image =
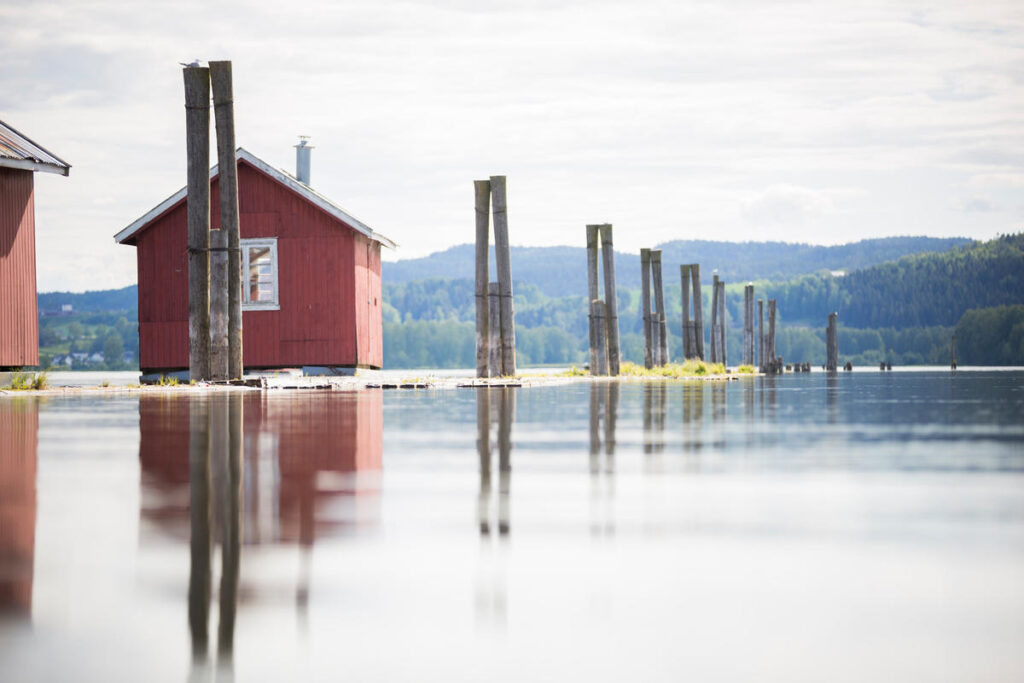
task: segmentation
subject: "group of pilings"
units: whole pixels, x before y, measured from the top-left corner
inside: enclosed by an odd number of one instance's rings
[[[586,226],[588,283],[590,357],[590,371],[592,375],[606,375],[617,376],[620,371],[620,354],[613,240],[613,229],[611,224],[591,224]],[[599,266],[603,261],[604,299],[599,297]]]
[[[644,339],[644,361],[646,369],[669,364],[668,337],[663,289],[662,266],[662,251],[654,249],[641,249],[641,266],[642,288],[641,302]],[[654,311],[651,310],[651,291],[653,279]]]
[[[189,66],[183,69],[186,109],[188,260],[189,286],[189,375],[195,381],[238,379],[243,375],[242,339],[242,281],[231,61],[212,61],[208,67]],[[211,84],[217,139],[221,227],[218,231],[210,228],[209,128]]]
[[[476,220],[476,352],[477,374],[479,378],[511,376],[516,375],[516,360],[514,314],[507,216],[506,176],[491,176],[489,180],[474,180]],[[489,248],[490,221],[493,214],[496,272],[497,282],[489,282]]]
[[[702,299],[699,264],[685,264],[680,266],[681,286],[683,354],[685,359],[704,359],[704,338],[702,312]],[[691,290],[692,294],[692,320],[691,317]]]

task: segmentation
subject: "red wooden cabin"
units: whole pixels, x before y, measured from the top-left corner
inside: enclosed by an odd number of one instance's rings
[[[34,196],[34,173],[38,171],[69,175],[70,166],[26,137],[0,121],[0,368],[16,368],[38,364],[38,320],[37,313]]]
[[[346,368],[378,368],[382,366],[381,269],[380,248],[397,246],[300,180],[241,149],[237,149],[239,207],[243,273],[243,360],[246,370],[302,367],[311,373]],[[183,371],[189,364],[186,188],[180,190],[116,235],[115,241],[137,247],[140,365],[143,375]],[[211,170],[211,230],[220,228],[217,166]]]

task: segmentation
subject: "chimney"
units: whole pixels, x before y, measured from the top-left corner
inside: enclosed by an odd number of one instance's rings
[[[309,136],[299,135],[299,144],[295,145],[296,153],[296,179],[307,185],[310,185],[310,162],[312,146],[308,144]]]

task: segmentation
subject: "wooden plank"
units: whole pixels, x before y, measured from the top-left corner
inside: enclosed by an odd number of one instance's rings
[[[191,380],[205,380],[210,376],[209,261],[209,234],[210,224],[209,211],[209,106],[210,92],[209,69],[204,67],[187,67],[183,70],[186,105],[187,195],[189,266],[189,370]]]
[[[476,317],[476,376],[482,378],[488,376],[489,351],[488,347],[489,337],[488,326],[489,322],[488,303],[489,268],[488,259],[489,255],[490,199],[491,188],[489,180],[475,180],[474,185],[475,209],[475,295]]]
[[[501,320],[502,376],[516,376],[516,362],[513,290],[510,261],[510,248],[507,215],[506,176],[490,176],[493,221],[494,225],[496,264],[500,298]]]

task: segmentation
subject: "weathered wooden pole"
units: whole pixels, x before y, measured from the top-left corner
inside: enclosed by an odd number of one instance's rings
[[[768,302],[769,313],[768,314],[768,333],[767,340],[769,361],[773,370],[777,359],[776,346],[776,321],[777,299],[770,299]]]
[[[701,360],[705,360],[704,334],[702,311],[702,292],[700,278],[700,264],[691,264],[690,268],[693,291],[693,312],[694,316],[693,325],[694,327],[695,357]]]
[[[766,340],[764,326],[764,299],[757,299],[757,305],[758,329],[757,333],[758,337],[758,366],[759,372],[764,373],[767,367],[766,360]]]
[[[710,345],[710,363],[716,363],[720,362],[719,341],[719,333],[718,329],[719,321],[718,298],[718,282],[719,278],[717,270],[713,270],[713,275],[711,297],[711,304],[712,312],[711,316]]]
[[[605,307],[604,302],[599,299],[593,299],[591,302],[591,316],[594,322],[595,342],[594,351],[596,359],[591,371],[592,375],[608,375],[607,359]]]
[[[489,343],[490,339],[489,326],[489,237],[490,215],[490,181],[477,179],[474,183],[475,207],[475,297],[476,319],[476,356],[477,378],[489,377]]]
[[[719,291],[718,295],[719,299],[719,338],[718,342],[719,356],[719,360],[723,365],[727,364],[726,330],[727,326],[727,315],[725,301],[725,282],[720,280],[718,284]]]
[[[957,369],[956,350],[956,335],[954,334],[951,338],[951,349],[950,347],[951,355],[951,369]]]
[[[690,265],[680,265],[682,322],[681,327],[684,360],[689,359],[694,357],[694,351],[690,336],[692,328],[690,313]]]
[[[502,376],[514,376],[516,371],[515,327],[514,320],[513,289],[510,261],[510,246],[508,230],[506,193],[506,176],[490,176],[493,221],[495,238],[495,248],[497,275],[500,296],[501,320]]]
[[[189,364],[190,380],[208,380],[210,373],[210,294],[209,285],[210,273],[209,250],[210,229],[209,168],[209,133],[210,75],[208,67],[183,68],[186,106],[187,187],[188,256],[189,272]]]
[[[488,363],[488,377],[499,377],[503,375],[502,366],[500,288],[498,282],[489,282],[487,288],[488,298],[488,340],[487,345],[489,350]]]
[[[644,343],[644,360],[645,368],[649,369],[653,367],[654,361],[652,346],[651,303],[650,280],[650,249],[642,248],[640,252],[642,285],[641,294],[641,315]]]
[[[189,401],[189,484],[190,546],[190,570],[188,592],[188,611],[193,661],[205,660],[208,653],[209,635],[209,609],[212,583],[211,570],[212,541],[211,534],[211,516],[210,421],[207,402],[194,397]]]
[[[210,230],[210,370],[209,379],[219,381],[228,380],[229,360],[228,327],[228,242],[225,229]]]
[[[613,242],[613,232],[611,224],[602,224],[599,228],[604,272],[604,296],[606,320],[606,333],[608,352],[608,370],[610,375],[617,376],[620,370],[620,351],[615,272],[615,266]]]
[[[492,390],[489,386],[477,389],[476,399],[477,413],[477,446],[480,465],[480,486],[477,505],[479,528],[481,535],[488,535],[490,531],[491,467],[491,453],[490,430],[491,419],[490,396]]]
[[[243,348],[242,275],[237,177],[237,165],[235,153],[235,135],[233,111],[233,86],[231,61],[214,61],[209,63],[214,107],[218,157],[218,182],[220,202],[221,230],[226,233],[227,265],[227,338],[228,353],[227,374],[230,379],[240,379],[244,372]]]
[[[652,327],[657,331],[656,335],[657,343],[655,349],[657,365],[662,366],[669,362],[666,318],[662,272],[662,250],[650,250],[654,293],[655,315]]]
[[[592,302],[599,298],[598,250],[599,226],[595,224],[586,226],[587,253],[588,301]],[[590,370],[592,375],[600,374],[597,370],[597,337],[593,315],[593,306],[591,305],[588,318],[589,324],[590,356],[589,354]]]
[[[754,365],[753,315],[754,288],[752,283],[748,283],[745,287],[744,296],[743,350],[742,355],[742,365]]]
[[[838,351],[837,328],[837,313],[833,312],[828,315],[828,323],[826,333],[827,350],[826,371],[835,372],[838,367]]]

